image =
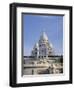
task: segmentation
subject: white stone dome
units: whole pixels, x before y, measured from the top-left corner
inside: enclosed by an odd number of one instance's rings
[[[43,32],[40,38],[40,40],[48,41],[48,38],[45,32]]]
[[[53,46],[50,42],[50,47],[53,48]]]
[[[34,47],[35,48],[39,49],[39,44],[37,42]]]

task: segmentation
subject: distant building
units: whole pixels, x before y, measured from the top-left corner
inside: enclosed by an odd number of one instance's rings
[[[32,51],[31,55],[37,57],[38,59],[38,57],[42,58],[47,57],[51,55],[53,55],[53,49],[52,45],[48,40],[48,38],[45,32],[43,32],[42,35],[41,35],[39,40],[38,43],[36,43]]]

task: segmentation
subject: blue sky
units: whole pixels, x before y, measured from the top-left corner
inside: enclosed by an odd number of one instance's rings
[[[48,16],[44,15],[46,16],[42,15],[37,15],[23,14],[23,52],[25,56],[26,56],[31,54],[31,51],[36,42],[38,42],[39,39],[41,34],[42,34],[43,30],[47,35],[50,43],[51,42],[52,43],[54,51],[56,52],[54,53],[58,55],[63,54],[63,16],[59,16],[51,15]]]

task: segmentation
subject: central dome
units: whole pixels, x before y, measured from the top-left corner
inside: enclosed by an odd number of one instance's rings
[[[45,32],[43,32],[40,38],[40,40],[43,40],[48,41],[48,38]]]

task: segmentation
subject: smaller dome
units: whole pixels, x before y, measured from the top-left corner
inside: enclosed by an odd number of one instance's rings
[[[35,48],[39,49],[39,44],[37,42],[34,47]]]
[[[53,46],[50,42],[50,47],[53,48]]]

